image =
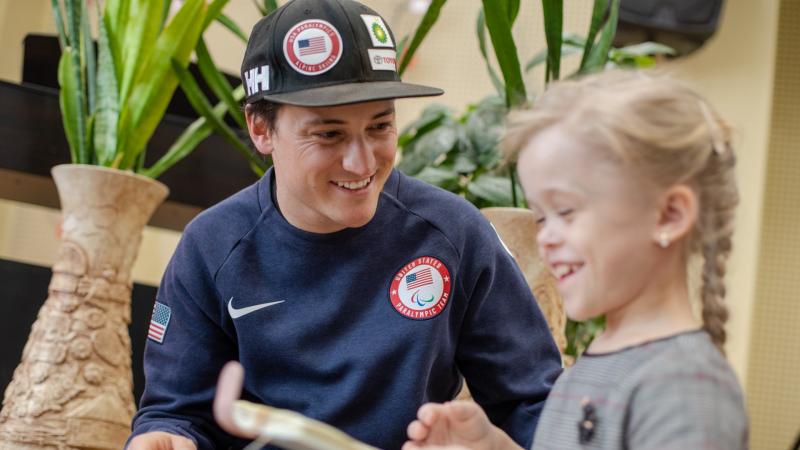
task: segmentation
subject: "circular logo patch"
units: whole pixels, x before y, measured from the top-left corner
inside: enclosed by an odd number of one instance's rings
[[[310,19],[297,24],[288,31],[283,41],[283,50],[286,59],[294,70],[305,75],[318,75],[326,72],[336,65],[342,54],[343,46],[340,34],[330,23],[317,19]]]
[[[371,28],[374,35],[379,42],[383,43],[387,43],[388,39],[387,33],[379,23],[373,23]]]
[[[390,289],[390,301],[393,307],[402,315],[411,319],[421,320],[433,318],[442,312],[449,300],[451,285],[451,278],[447,267],[437,258],[425,256],[416,259],[408,263],[393,277]]]

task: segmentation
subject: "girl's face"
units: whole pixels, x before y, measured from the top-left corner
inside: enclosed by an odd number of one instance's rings
[[[582,320],[623,309],[642,296],[656,288],[650,278],[659,259],[658,248],[654,242],[659,213],[655,201],[654,190],[647,182],[612,160],[602,150],[583,143],[556,127],[548,129],[538,135],[522,150],[518,163],[519,177],[530,207],[536,215],[539,226],[537,242],[540,255],[557,279],[557,287],[563,299],[567,315],[574,320]]]

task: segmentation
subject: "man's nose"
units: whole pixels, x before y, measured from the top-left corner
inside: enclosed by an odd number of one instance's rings
[[[376,169],[376,161],[373,148],[362,136],[351,140],[346,150],[342,163],[344,169],[352,174],[366,177],[372,175]]]

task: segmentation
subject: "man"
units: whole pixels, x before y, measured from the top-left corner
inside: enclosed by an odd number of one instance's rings
[[[394,105],[395,98],[440,95],[439,89],[402,83],[396,71],[395,38],[378,13],[352,0],[294,0],[255,24],[241,68],[247,95],[246,115],[250,135],[259,153],[272,155],[274,166],[260,181],[199,215],[187,227],[163,278],[153,316],[164,330],[150,337],[145,355],[146,387],[134,424],[129,450],[240,448],[247,442],[231,437],[213,422],[211,407],[217,375],[227,360],[239,360],[245,368],[244,399],[292,410],[330,424],[363,441],[381,448],[399,448],[405,440],[405,428],[423,402],[451,400],[461,390],[463,374],[474,396],[494,422],[523,445],[529,445],[544,400],[560,369],[560,357],[525,280],[488,222],[465,200],[394,171],[397,136]]]

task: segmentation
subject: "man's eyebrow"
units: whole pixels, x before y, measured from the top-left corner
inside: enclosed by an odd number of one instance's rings
[[[306,123],[309,125],[325,125],[330,124],[339,125],[347,123],[340,119],[332,118],[315,118]],[[392,106],[383,111],[376,114],[370,119],[373,120],[394,114],[396,109]]]
[[[395,111],[395,109],[393,105],[385,110],[381,112],[380,112],[372,117],[373,120],[376,119],[393,114]]]

